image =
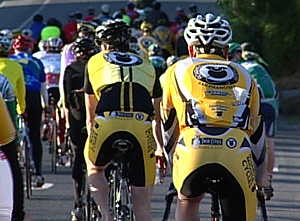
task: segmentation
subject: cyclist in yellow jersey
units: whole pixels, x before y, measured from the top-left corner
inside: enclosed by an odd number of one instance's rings
[[[256,213],[256,183],[260,184],[265,166],[265,151],[263,125],[260,120],[259,112],[260,104],[260,98],[256,83],[245,69],[240,65],[226,60],[228,49],[227,44],[231,41],[232,33],[229,23],[218,16],[209,13],[204,16],[200,15],[195,18],[190,19],[184,33],[185,40],[187,41],[190,57],[178,61],[167,69],[164,78],[162,112],[165,130],[171,129],[179,131],[176,138],[169,136],[177,142],[174,152],[172,173],[174,185],[178,192],[178,200],[175,217],[177,221],[199,220],[199,206],[202,198],[207,191],[207,179],[216,179],[220,180],[219,196],[221,204],[223,221],[251,221],[255,219]],[[177,127],[170,127],[173,121],[178,121]]]
[[[161,90],[158,79],[153,68],[150,63],[137,55],[129,52],[129,43],[131,35],[130,28],[121,20],[109,21],[98,27],[96,31],[96,40],[97,44],[101,43],[101,52],[91,57],[87,65],[87,70],[84,88],[86,94],[85,98],[87,110],[87,127],[89,136],[84,151],[90,185],[90,189],[96,202],[100,208],[102,216],[104,221],[112,221],[109,211],[108,204],[108,185],[105,176],[104,170],[113,157],[115,150],[112,149],[112,143],[117,139],[124,138],[128,139],[134,144],[134,148],[129,150],[128,159],[130,164],[129,173],[132,195],[134,213],[137,221],[148,221],[152,220],[150,211],[151,203],[151,195],[155,179],[156,155],[162,167],[161,170],[165,169],[162,145],[162,141],[160,125],[159,104],[161,97]],[[157,149],[155,152],[155,141],[157,144]],[[152,130],[152,122],[154,126]]]
[[[11,84],[13,88],[13,90],[17,100],[17,110],[19,114],[25,113],[24,112],[26,107],[25,96],[26,92],[25,83],[22,66],[19,63],[8,58],[9,52],[11,48],[11,40],[8,39],[4,37],[0,37],[0,71],[3,75],[7,77]]]
[[[1,180],[0,191],[1,195],[0,210],[0,220],[22,221],[24,218],[24,196],[23,191],[24,189],[22,175],[21,171],[17,157],[17,135],[15,126],[11,118],[1,93],[0,94],[0,120],[1,124],[0,141],[0,168]],[[6,170],[8,162],[9,167],[10,171]],[[8,220],[8,216],[12,218]]]

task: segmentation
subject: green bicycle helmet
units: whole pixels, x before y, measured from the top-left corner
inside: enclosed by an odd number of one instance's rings
[[[229,52],[228,50],[229,54],[235,53],[233,52],[238,51],[242,52],[242,49],[240,44],[235,42],[232,42],[228,44],[229,46]]]

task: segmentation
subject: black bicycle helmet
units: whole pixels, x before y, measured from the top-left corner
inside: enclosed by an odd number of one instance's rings
[[[73,50],[73,54],[77,57],[82,57],[86,58],[90,57],[95,54],[97,53],[98,49],[94,42],[94,40],[90,38],[77,38],[74,43]]]
[[[121,19],[117,19],[115,20],[110,20],[105,22],[100,26],[97,27],[95,41],[97,45],[100,45],[102,41],[103,42],[111,46],[116,49],[122,50],[126,50],[129,48],[129,44],[131,36],[131,30],[129,26],[122,20]]]

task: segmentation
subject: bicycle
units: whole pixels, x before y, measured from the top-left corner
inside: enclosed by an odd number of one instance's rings
[[[132,202],[131,197],[131,191],[129,186],[128,171],[128,165],[126,159],[126,153],[129,149],[133,149],[133,145],[132,142],[126,139],[118,139],[113,143],[112,148],[118,151],[117,152],[114,157],[112,162],[108,180],[110,189],[109,196],[109,204],[112,215],[114,221],[133,221],[134,219]]]
[[[72,169],[74,161],[74,159],[73,161],[74,157],[74,151],[71,144],[71,140],[68,129],[67,132],[65,134],[65,154],[67,155],[70,162],[70,166]]]
[[[52,171],[56,174],[57,172],[57,168],[58,164],[65,165],[65,162],[62,162],[62,155],[64,154],[62,148],[59,148],[58,143],[58,138],[59,140],[62,132],[60,126],[62,118],[61,115],[61,109],[55,104],[53,96],[49,99],[51,100],[52,112],[51,114],[45,113],[45,117],[47,118],[48,116],[47,122],[49,129],[49,136],[48,140],[49,144],[48,143],[49,152],[52,156],[51,157],[52,167],[51,165]]]
[[[211,221],[220,221],[222,216],[221,212],[220,214],[219,188],[222,184],[222,178],[216,179],[206,178],[206,181],[208,185],[207,193],[211,195]],[[165,197],[166,203],[166,204],[162,221],[168,221],[172,203],[175,196],[177,196],[177,191],[175,188],[173,183],[171,183],[169,187],[169,189]],[[257,194],[258,206],[260,209],[262,219],[260,220],[264,221],[268,221],[267,210],[266,211],[265,198],[263,192],[262,192],[259,187],[257,190]]]
[[[21,152],[19,162],[20,160],[21,168],[25,170],[24,171],[26,186],[26,190],[27,198],[29,199],[32,195],[32,185],[34,170],[32,162],[31,153],[31,148],[30,144],[28,126],[27,128],[26,122],[24,117],[20,115],[17,116],[18,128],[18,135],[20,139]]]

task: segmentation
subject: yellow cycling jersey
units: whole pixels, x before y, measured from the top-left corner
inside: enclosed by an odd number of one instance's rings
[[[1,124],[0,141],[0,146],[6,145],[7,144],[13,141],[16,137],[16,131],[8,111],[6,105],[4,101],[1,92],[0,94],[0,120]]]
[[[143,35],[138,38],[138,45],[141,50],[142,52],[143,50],[145,57],[143,58],[148,59],[149,55],[148,57],[148,49],[151,44],[155,44],[160,45],[156,38],[151,35]]]
[[[19,114],[24,113],[26,106],[25,95],[26,97],[26,90],[24,77],[23,70],[21,65],[15,61],[11,60],[8,58],[0,58],[0,70],[1,74],[7,77],[11,84],[13,88],[14,93],[17,99],[17,109]]]
[[[259,114],[260,102],[259,93],[256,84],[247,71],[239,64],[228,61],[217,55],[202,54],[195,58],[188,58],[179,61],[168,69],[165,74],[162,106],[163,110],[163,118],[167,118],[170,110],[174,108],[176,109],[177,116],[179,123],[181,129],[187,126],[200,125],[205,125],[225,127],[233,127],[240,128],[247,131],[250,135],[255,131],[259,124],[260,120]]]
[[[111,110],[136,111],[142,111],[142,109],[149,110],[153,109],[151,101],[151,97],[161,97],[161,89],[153,67],[149,62],[132,53],[115,51],[103,51],[90,58],[87,67],[87,76],[89,84],[85,83],[84,89],[86,93],[94,93],[98,100],[100,100],[102,110],[106,111]]]

